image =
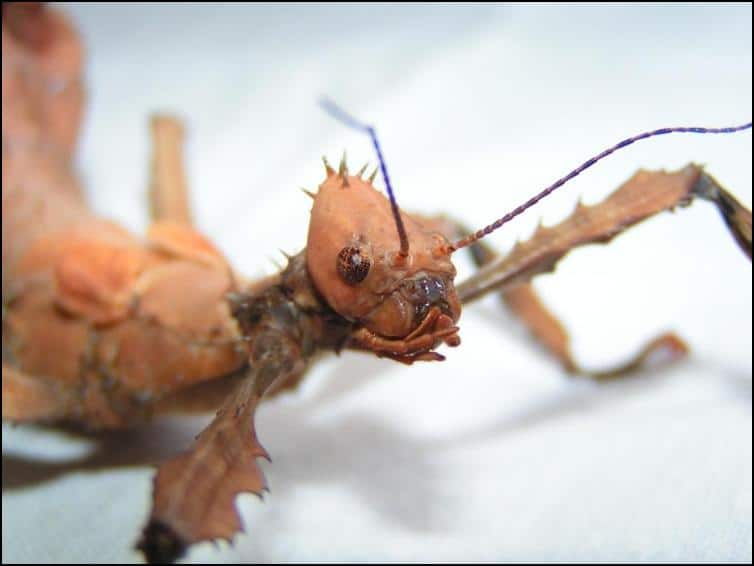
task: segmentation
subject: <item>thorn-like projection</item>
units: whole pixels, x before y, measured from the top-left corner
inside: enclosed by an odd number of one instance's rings
[[[348,176],[348,172],[346,152],[344,151],[339,165],[338,176],[342,179],[343,187],[349,187]]]
[[[283,250],[279,248],[279,252],[290,262],[293,256],[292,256]]]
[[[364,164],[359,171],[358,170],[357,176],[361,178],[363,175],[368,166],[368,162]]]
[[[368,179],[369,183],[372,184],[373,184],[375,178],[379,170],[379,167],[375,167],[375,169],[372,173]]]
[[[327,160],[326,156],[323,156],[322,158],[325,168],[327,177],[331,177],[334,173],[334,169],[332,168]]]
[[[582,213],[588,209],[589,207],[583,203],[583,197],[580,196],[577,202],[577,204],[575,210]]]
[[[339,166],[338,175],[342,177],[344,177],[348,175],[347,160],[346,153],[344,150]]]
[[[311,198],[314,199],[316,198],[316,194],[310,191],[305,188],[301,187],[300,190],[305,194]]]

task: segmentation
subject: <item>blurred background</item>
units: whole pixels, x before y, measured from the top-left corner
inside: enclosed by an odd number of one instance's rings
[[[263,504],[248,495],[238,499],[248,533],[229,546],[198,545],[186,558],[192,562],[385,561],[752,561],[751,268],[711,205],[700,203],[650,220],[608,245],[578,250],[537,286],[571,331],[576,358],[588,368],[617,364],[662,330],[675,330],[691,344],[691,356],[673,367],[602,387],[567,376],[533,344],[493,297],[466,309],[460,322],[463,344],[443,362],[410,367],[351,353],[318,362],[302,389],[261,408],[256,428],[274,463],[265,467],[271,491]],[[176,113],[187,123],[186,163],[196,221],[242,272],[253,276],[272,272],[282,250],[293,254],[305,245],[310,202],[298,188],[315,189],[323,179],[322,154],[335,163],[346,148],[352,169],[375,159],[368,139],[329,118],[315,103],[325,93],[378,130],[401,207],[427,213],[447,212],[476,229],[494,220],[595,153],[631,134],[670,125],[732,126],[752,119],[751,5],[474,5],[60,4],[80,29],[87,51],[88,108],[78,163],[93,207],[139,232],[147,226],[148,118],[155,110]],[[112,438],[104,447],[54,431],[3,427],[3,562],[133,562],[140,558],[131,548],[149,510],[152,464],[187,445],[207,419],[169,421]],[[489,240],[502,251],[530,235],[539,218],[553,224],[570,213],[580,196],[588,204],[602,199],[640,167],[675,169],[698,162],[751,209],[751,132],[727,136],[674,135],[642,142],[609,158]],[[469,261],[459,257],[460,279],[472,272]]]

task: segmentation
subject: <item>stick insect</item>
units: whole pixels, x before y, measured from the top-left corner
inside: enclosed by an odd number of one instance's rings
[[[386,357],[392,357],[404,362],[437,360],[439,355],[427,344],[434,346],[436,341],[442,339],[449,345],[457,345],[457,334],[453,325],[455,314],[452,298],[440,294],[440,288],[446,288],[448,284],[446,280],[419,278],[416,282],[416,287],[418,287],[428,296],[440,295],[438,301],[448,303],[442,306],[430,305],[428,311],[434,313],[429,316],[434,317],[434,330],[430,335],[432,339],[430,342],[408,341],[399,340],[397,345],[395,340],[385,340],[375,336],[375,331],[367,327],[370,332],[361,332],[355,339],[353,344],[360,348],[376,349],[379,353]],[[171,557],[179,552],[186,541],[176,540],[173,528],[157,515],[157,520],[151,521],[145,533],[145,538],[142,543],[142,547],[150,558],[158,560]],[[364,280],[358,280],[361,276],[361,271],[368,260],[372,269],[372,259],[371,255],[364,260],[361,249],[356,245],[339,247],[337,268],[339,276],[346,279],[348,284],[360,283]],[[186,245],[185,233],[176,228],[163,226],[162,232],[156,231],[152,233],[154,245],[165,253],[172,253],[176,255],[187,253],[185,249]],[[714,189],[709,192],[708,196],[717,201],[726,219],[728,219],[738,240],[746,240],[745,234],[741,236],[745,231],[746,222],[745,215],[743,220],[739,219],[740,209],[731,204],[733,214],[725,204],[729,202],[726,193],[714,193],[720,189]],[[259,313],[254,313],[254,306],[242,295],[236,294],[231,297],[232,307],[242,326],[247,323],[250,327],[246,332],[251,332],[255,322],[255,318]],[[198,247],[204,253],[191,259],[205,265],[214,266],[223,264],[218,258],[214,250],[207,246],[205,242],[192,240],[189,253],[194,253]],[[325,311],[326,316],[321,317],[327,325],[333,325],[326,330],[332,333],[335,343],[331,344],[333,348],[343,347],[346,343],[340,344],[336,343],[345,339],[341,333],[345,330],[340,327],[336,318],[328,320],[329,314]],[[329,178],[340,179],[354,185],[358,182],[355,177],[347,174],[345,161],[339,167],[326,169]],[[111,317],[118,317],[119,312],[102,312],[96,309],[85,314],[99,324],[106,325],[112,323]],[[659,347],[669,346],[671,351],[678,351],[681,346],[671,337],[665,337],[649,346],[645,353],[656,352]],[[73,297],[68,297],[69,301],[61,306],[74,311],[87,307],[92,305],[82,305],[81,297],[72,292]],[[561,358],[567,370],[573,371],[578,370],[573,360],[568,357],[563,356],[564,351],[560,350]],[[304,292],[303,296],[296,297],[296,304],[316,305],[312,302],[313,298]],[[489,250],[477,247],[477,258],[481,263],[489,258]],[[460,287],[459,291],[462,296],[471,297],[477,292],[482,293],[484,290],[476,291],[472,289]],[[626,367],[620,371],[603,373],[595,376],[602,378],[623,373],[632,368]],[[168,139],[173,138],[167,144],[167,153],[172,154],[176,137],[167,133]],[[250,470],[249,478],[239,478],[239,481],[255,481],[259,479],[254,470]],[[156,216],[172,216],[175,212],[160,212],[160,205],[156,204]],[[170,131],[171,127],[169,122],[155,128],[161,132]],[[391,329],[388,334],[401,336],[401,332],[405,332],[404,327],[397,330]],[[165,205],[166,210],[177,209],[185,210],[182,205]],[[239,415],[243,415],[245,410],[249,411],[253,410],[253,402],[250,406],[241,407]],[[120,415],[98,415],[91,418],[116,418]],[[84,253],[89,249],[85,247],[76,249],[76,253]],[[278,348],[278,345],[272,345],[264,349],[265,352]],[[523,299],[524,307],[532,304],[530,300]],[[158,192],[158,202],[164,193],[161,188]],[[391,208],[395,214],[397,207],[394,200]],[[395,319],[394,313],[385,318],[391,321]],[[411,238],[405,237],[410,250]],[[250,395],[252,399],[259,394],[251,391]],[[451,246],[460,240],[448,240]],[[416,339],[420,338],[422,333],[416,333]],[[18,307],[18,299],[14,297],[16,302],[14,307]],[[270,312],[268,302],[265,312]],[[350,315],[349,318],[358,318],[357,315]],[[257,455],[262,455],[261,449],[254,449],[259,451]],[[251,344],[260,340],[249,340]],[[94,403],[95,409],[102,409]],[[393,221],[401,216],[393,216]],[[749,234],[749,254],[750,252],[750,232]],[[168,181],[164,184],[170,185],[172,181]],[[241,406],[236,405],[233,412]],[[256,290],[250,294],[256,296]],[[641,360],[643,356],[639,356],[636,360]],[[415,332],[416,327],[408,332]],[[341,255],[342,250],[348,250]],[[341,272],[348,274],[341,276]],[[434,310],[435,306],[440,312]],[[180,248],[181,243],[185,248]],[[454,226],[449,230],[455,230]],[[401,230],[395,230],[399,234]],[[175,252],[178,245],[178,253]],[[283,358],[287,357],[283,352]],[[44,414],[40,417],[44,420]],[[163,135],[158,133],[157,137]],[[395,232],[391,232],[395,237]],[[402,250],[398,248],[398,253]],[[118,305],[121,309],[123,305]],[[404,320],[403,324],[408,324]],[[413,322],[408,326],[413,326]],[[121,424],[117,422],[113,425]]]

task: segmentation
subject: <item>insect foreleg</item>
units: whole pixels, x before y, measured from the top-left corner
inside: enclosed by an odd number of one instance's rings
[[[602,202],[593,206],[579,205],[569,217],[556,226],[539,228],[528,241],[517,244],[508,255],[485,266],[476,274],[457,286],[459,296],[465,305],[491,292],[529,282],[535,275],[552,271],[559,260],[577,246],[594,243],[606,243],[626,229],[659,212],[689,205],[696,196],[710,200],[718,207],[734,237],[746,254],[751,258],[751,213],[739,203],[699,166],[691,164],[678,171],[669,173],[662,171],[640,171]]]
[[[658,212],[687,204],[696,196],[713,201],[721,212],[735,238],[746,254],[751,255],[751,213],[742,206],[711,177],[696,166],[691,165],[676,173],[640,172],[599,205],[588,207],[579,205],[572,215],[558,225],[550,228],[540,227],[529,241],[517,245],[508,256],[500,258],[484,242],[476,242],[471,249],[477,264],[484,267],[479,273],[459,286],[459,293],[465,304],[494,290],[498,290],[506,304],[524,323],[531,332],[569,373],[585,375],[602,380],[623,376],[640,368],[659,351],[664,354],[663,360],[679,358],[686,353],[686,345],[673,333],[661,335],[651,341],[635,356],[619,367],[606,370],[590,371],[580,366],[571,355],[569,337],[564,327],[542,302],[529,282],[537,274],[553,270],[557,262],[573,248],[590,243],[606,243],[623,230]]]
[[[247,374],[221,407],[212,423],[196,437],[196,441],[189,451],[161,464],[154,482],[153,509],[138,546],[150,563],[172,562],[181,556],[191,544],[204,540],[223,539],[230,540],[242,528],[234,502],[237,494],[249,491],[260,496],[266,488],[265,479],[256,462],[257,457],[269,458],[257,439],[254,427],[254,415],[257,406],[267,391],[275,384],[297,376],[302,371],[300,355],[295,344],[290,344],[292,351],[287,351],[285,337],[271,337],[263,340],[275,346],[257,356],[252,352]]]
[[[532,335],[560,364],[566,372],[603,381],[625,376],[643,367],[646,361],[656,359],[655,353],[660,352],[662,361],[666,363],[684,356],[688,349],[681,339],[672,333],[663,334],[650,341],[640,352],[626,362],[614,368],[595,370],[590,370],[578,364],[572,354],[570,344],[570,338],[564,326],[542,301],[531,283],[521,283],[508,287],[504,287],[498,291],[507,308],[519,318]],[[445,216],[421,219],[427,224],[451,239],[470,232],[466,226]],[[468,247],[477,266],[483,267],[501,258],[485,241],[478,240]]]
[[[257,440],[253,423],[256,407],[263,398],[298,382],[315,353],[323,349],[337,349],[347,341],[353,325],[334,314],[327,306],[321,303],[307,276],[305,253],[290,257],[289,264],[280,275],[280,280],[259,293],[234,293],[228,298],[230,309],[242,336],[248,362],[246,373],[217,413],[215,419],[198,437],[189,451],[161,465],[154,483],[153,508],[139,545],[149,562],[169,562],[175,560],[192,544],[200,541],[219,539],[229,540],[242,528],[234,503],[236,495],[243,492],[261,493],[265,488],[264,478],[256,463],[257,457],[266,457],[266,453]]]

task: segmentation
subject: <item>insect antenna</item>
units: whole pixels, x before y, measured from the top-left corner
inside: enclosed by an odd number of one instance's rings
[[[377,155],[381,172],[385,182],[393,216],[395,220],[400,242],[400,248],[399,255],[404,258],[408,255],[409,247],[409,243],[407,235],[393,191],[380,145],[377,137],[375,128],[359,121],[338,106],[331,100],[327,98],[320,99],[320,104],[324,110],[334,118],[346,125],[352,128],[363,132],[369,135]],[[370,181],[374,178],[373,174]]]
[[[732,133],[752,128],[752,122],[738,126],[719,128],[689,127],[675,127],[659,129],[642,133],[623,140],[586,161],[578,167],[539,193],[494,222],[472,234],[465,237],[452,244],[450,250],[451,252],[467,246],[491,233],[536,204],[588,168],[618,150],[632,144],[637,141],[656,136],[674,133],[689,133],[712,134]]]

